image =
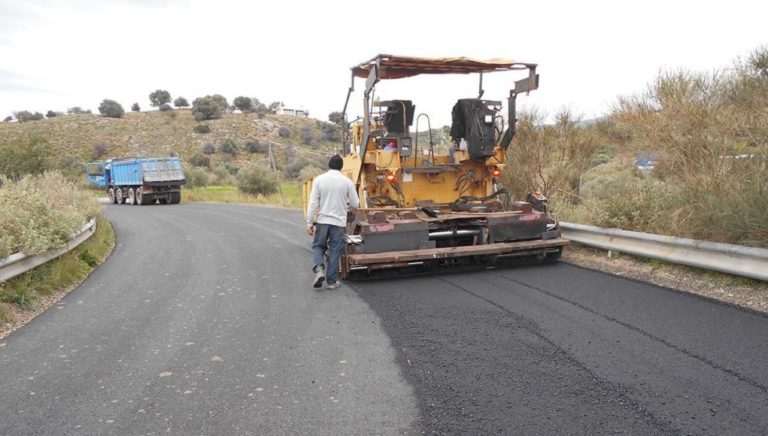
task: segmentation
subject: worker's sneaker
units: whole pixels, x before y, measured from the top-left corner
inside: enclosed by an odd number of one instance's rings
[[[324,268],[318,266],[313,285],[314,288],[319,288],[321,287],[324,280],[325,279]]]
[[[329,282],[326,287],[327,289],[331,290],[336,289],[341,286],[340,282],[336,282],[332,283]]]

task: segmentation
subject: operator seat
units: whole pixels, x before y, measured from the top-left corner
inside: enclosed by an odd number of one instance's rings
[[[455,144],[459,144],[462,138],[467,141],[470,158],[479,161],[483,161],[489,157],[495,155],[495,134],[494,121],[495,111],[488,108],[496,103],[475,98],[459,99],[453,108],[450,135]]]
[[[387,109],[383,117],[383,122],[387,132],[387,136],[407,136],[409,126],[413,124],[415,105],[409,100],[392,100],[379,103]]]

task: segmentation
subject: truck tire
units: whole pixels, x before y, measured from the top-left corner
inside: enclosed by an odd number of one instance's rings
[[[143,191],[141,187],[138,187],[135,192],[135,196],[136,204],[139,205],[147,205],[152,203],[153,197],[150,195],[144,195]]]
[[[129,188],[128,191],[128,196],[126,200],[126,203],[128,204],[135,205],[136,204],[136,200],[134,188]]]
[[[113,204],[117,204],[117,201],[115,191],[113,188],[109,188],[108,191],[109,202]]]
[[[118,187],[115,191],[116,204],[124,204],[126,199],[124,197],[122,188]]]
[[[179,204],[181,200],[181,193],[179,192],[171,192],[170,195],[170,199],[169,203],[172,204]]]

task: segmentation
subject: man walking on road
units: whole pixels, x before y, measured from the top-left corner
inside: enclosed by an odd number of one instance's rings
[[[345,232],[348,208],[354,210],[359,206],[359,200],[353,182],[339,171],[343,168],[343,160],[339,155],[335,155],[330,158],[328,165],[330,169],[325,173],[315,178],[312,185],[307,212],[307,234],[314,237],[313,244],[314,267],[315,277],[313,285],[316,289],[322,286],[323,281],[327,279],[327,289],[335,289],[339,287],[339,261],[345,242]],[[327,273],[325,260],[327,250]]]

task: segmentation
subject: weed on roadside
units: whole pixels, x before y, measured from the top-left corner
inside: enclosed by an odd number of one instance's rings
[[[71,289],[77,284],[83,281],[97,265],[104,261],[114,246],[115,240],[114,232],[109,222],[99,216],[94,235],[72,251],[61,256],[26,273],[0,284],[0,323],[12,323],[16,320],[15,313],[44,310],[46,305],[50,304],[53,300],[44,297],[60,292]],[[4,330],[0,328],[0,335]]]
[[[11,323],[15,321],[15,316],[14,318],[13,312],[9,304],[0,302],[0,324]]]

